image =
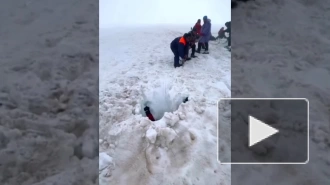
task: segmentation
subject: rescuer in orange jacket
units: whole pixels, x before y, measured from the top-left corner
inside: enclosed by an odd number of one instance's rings
[[[179,67],[183,65],[179,63],[179,62],[180,57],[183,61],[184,62],[188,58],[186,54],[187,52],[185,51],[189,50],[189,43],[191,39],[191,34],[189,33],[185,33],[184,36],[175,38],[171,43],[170,47],[174,55],[174,68]]]

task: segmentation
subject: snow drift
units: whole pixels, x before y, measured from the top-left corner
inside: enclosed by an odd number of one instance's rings
[[[308,0],[276,1],[266,0],[264,1],[250,1],[246,3],[239,3],[236,9],[232,9],[232,28],[235,33],[233,40],[232,77],[233,81],[232,88],[232,97],[253,97],[301,98],[307,98],[310,103],[310,159],[308,164],[304,165],[248,165],[242,166],[231,176],[238,180],[232,183],[256,184],[260,183],[267,184],[287,185],[316,184],[330,184],[329,172],[330,166],[329,160],[330,144],[330,121],[329,112],[330,108],[329,81],[324,79],[330,79],[329,47],[330,39],[328,32],[329,24],[328,19],[330,6],[319,0],[314,1]]]
[[[0,184],[7,185],[37,185],[60,184],[71,185],[75,184],[84,185],[98,184],[97,178],[98,146],[98,82],[98,26],[97,17],[98,5],[85,0],[73,1],[61,0],[57,1],[46,0],[42,1],[2,1],[0,8],[1,16],[0,37],[1,41],[0,50],[0,168]]]

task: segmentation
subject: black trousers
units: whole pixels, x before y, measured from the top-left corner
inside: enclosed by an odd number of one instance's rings
[[[228,38],[224,35],[219,35],[215,38],[217,39],[221,39],[226,38],[226,39]]]
[[[206,43],[198,43],[198,47],[197,51],[200,52],[203,44],[205,47],[205,51],[208,51],[209,47],[209,46],[208,42],[204,42]]]
[[[202,43],[198,42],[198,45],[197,52],[200,52],[202,47]]]
[[[187,55],[189,55],[189,51],[191,47],[192,51],[191,56],[194,56],[196,51],[196,44],[192,44],[194,45],[189,45],[191,46],[186,50],[185,55],[189,56]]]
[[[180,66],[179,59],[179,54],[178,49],[171,44],[171,47],[170,47],[174,55],[174,67],[179,67]]]
[[[191,46],[192,50],[191,56],[194,56],[195,54],[196,48],[196,44],[194,44]]]
[[[231,35],[227,38],[228,42],[228,46],[231,46]]]

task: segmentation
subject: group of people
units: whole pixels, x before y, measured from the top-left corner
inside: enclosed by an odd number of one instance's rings
[[[172,42],[171,41],[170,47],[174,55],[174,67],[181,67],[185,61],[191,60],[191,58],[195,58],[198,57],[194,54],[196,53],[209,54],[208,49],[209,51],[209,43],[211,36],[211,21],[207,16],[203,16],[203,25],[201,25],[201,21],[199,18],[193,28],[189,32],[184,34],[183,36],[175,38]],[[227,37],[228,41],[228,47],[229,49],[231,43],[230,40],[230,21],[225,24],[227,28],[225,31],[222,27],[222,32],[220,29],[219,33],[218,38],[225,38],[225,32],[229,33],[229,37]],[[191,47],[192,51],[190,57],[188,55]],[[180,58],[182,59],[182,63],[180,65]],[[197,51],[196,48],[196,42],[198,42],[197,47]],[[204,49],[204,51],[203,52],[200,50]]]

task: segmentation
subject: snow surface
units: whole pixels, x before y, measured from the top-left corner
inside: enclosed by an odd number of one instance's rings
[[[11,1],[1,1],[0,12],[0,67],[0,185],[49,185],[53,184],[72,185],[76,184],[83,185],[97,184],[98,148],[98,19],[98,4],[85,0],[47,0]]]
[[[295,185],[310,184],[325,185],[330,184],[330,119],[329,115],[330,111],[330,65],[329,61],[330,57],[330,36],[328,31],[330,27],[329,19],[330,13],[330,5],[320,0],[266,0],[260,1],[256,0],[245,3],[240,3],[237,8],[232,10],[233,49],[232,54],[232,79],[236,81],[232,85],[232,97],[244,97],[267,98],[272,97],[291,98],[308,98],[310,103],[310,159],[308,164],[304,165],[243,165],[239,168],[231,167],[238,170],[233,172],[238,181],[245,184],[254,185],[258,184]]]
[[[207,185],[230,184],[230,165],[222,165],[217,162],[217,102],[219,98],[230,97],[230,61],[231,53],[222,47],[226,45],[223,41],[210,42],[210,55],[199,54],[199,58],[186,62],[183,67],[175,69],[173,65],[174,56],[170,49],[170,42],[175,38],[190,30],[190,25],[181,27],[165,25],[163,26],[109,28],[100,30],[100,100],[99,104],[100,118],[100,152],[106,153],[113,159],[108,168],[100,171],[100,184],[113,184],[124,185],[128,184],[145,185],[179,185],[190,184]],[[174,112],[166,112],[160,120],[153,122],[141,114],[144,102],[150,102],[150,111],[159,112],[163,106]],[[212,25],[214,35],[219,30],[219,26]],[[189,101],[185,103],[181,102],[185,96],[189,96]],[[228,148],[230,143],[226,142]]]

